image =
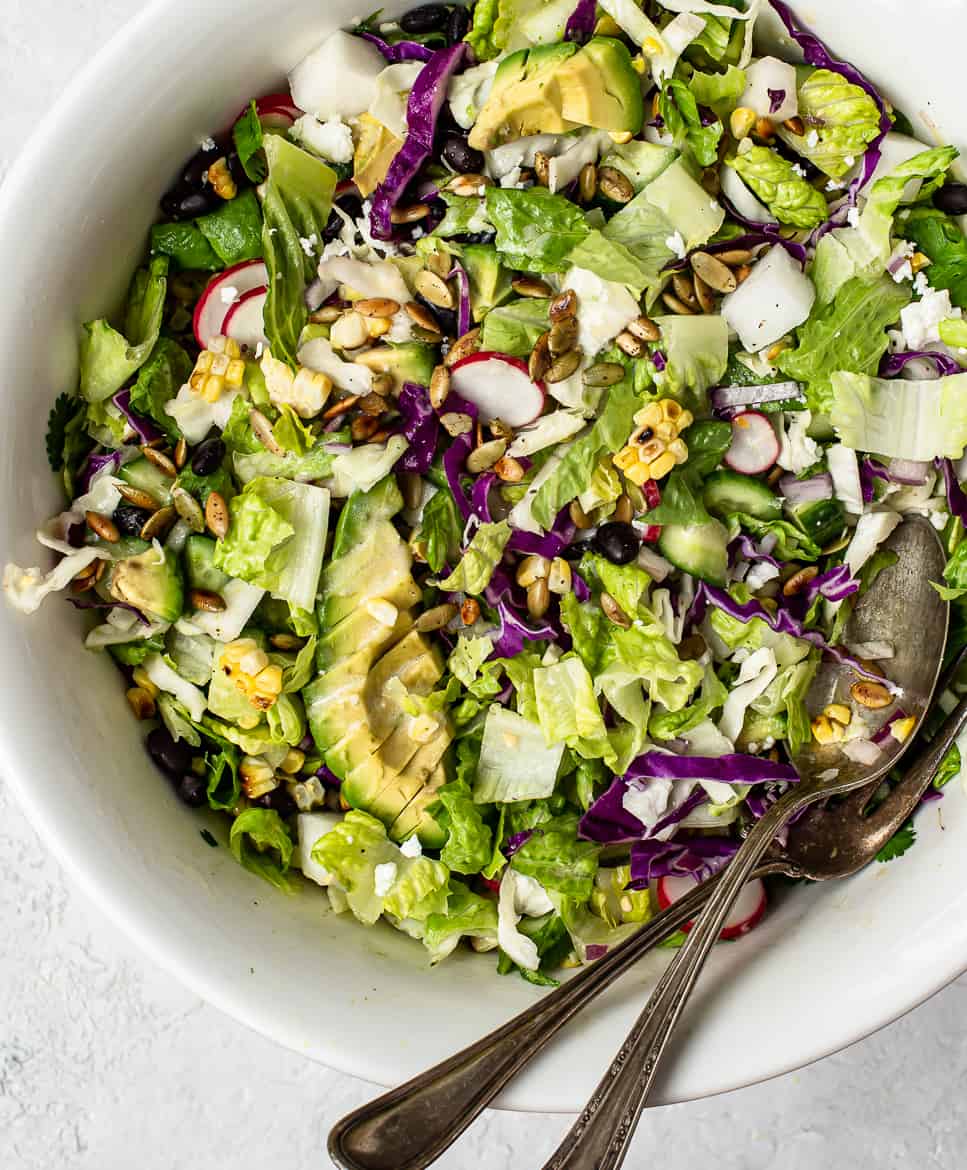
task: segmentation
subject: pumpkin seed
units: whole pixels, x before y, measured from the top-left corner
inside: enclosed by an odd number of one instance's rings
[[[679,315],[695,315],[694,310],[674,295],[666,292],[662,295],[662,299],[667,308]]]
[[[173,506],[168,505],[159,509],[151,515],[142,527],[140,535],[142,539],[149,541],[161,538],[175,522],[177,514]]]
[[[805,136],[805,126],[802,118],[797,116],[787,119],[783,123],[783,127],[791,133],[799,137]]]
[[[596,388],[612,386],[623,380],[625,373],[624,367],[620,363],[602,362],[589,367],[582,373],[582,380],[585,385]]]
[[[399,472],[396,477],[406,508],[411,509],[417,509],[422,501],[423,489],[423,481],[420,475],[410,472]]]
[[[485,188],[494,184],[489,177],[474,173],[455,175],[448,185],[447,190],[456,195],[465,197],[482,195]]]
[[[188,595],[189,602],[193,609],[208,612],[223,612],[226,608],[226,602],[219,594],[209,591],[198,589],[191,589]]]
[[[173,458],[176,468],[180,469],[183,468],[187,460],[188,448],[186,440],[182,437],[178,442],[174,450]]]
[[[427,269],[423,269],[415,276],[414,285],[418,293],[434,306],[445,309],[453,309],[456,303],[453,291],[444,279]]]
[[[570,592],[573,584],[573,575],[571,567],[565,559],[556,556],[552,561],[547,580],[549,591],[560,596]]]
[[[379,423],[377,418],[371,415],[359,415],[353,419],[350,425],[351,437],[356,442],[375,441],[376,434],[379,429]]]
[[[535,581],[527,590],[527,610],[532,618],[539,619],[546,615],[550,605],[550,592],[548,582],[545,578]]]
[[[746,264],[735,269],[737,284],[740,285],[751,275],[752,270],[750,266]]]
[[[429,387],[429,400],[433,410],[440,410],[449,395],[450,389],[450,372],[443,364],[435,367],[431,376]]]
[[[691,277],[683,273],[675,273],[672,278],[672,285],[675,291],[675,295],[687,305],[693,308],[697,307],[698,302],[695,295],[694,286]]]
[[[893,697],[887,687],[882,684],[868,680],[863,680],[852,685],[850,689],[850,694],[854,701],[867,709],[876,710],[889,706],[893,702]]]
[[[468,596],[463,602],[460,608],[460,614],[461,620],[465,626],[473,626],[480,617],[480,606],[478,601],[474,598]]]
[[[272,454],[278,457],[285,456],[285,449],[279,444],[274,435],[271,422],[261,411],[254,409],[250,412],[249,420],[253,433],[260,443]]]
[[[800,569],[787,580],[783,586],[782,592],[784,596],[791,597],[800,594],[813,579],[817,576],[819,571],[817,566],[811,565]]]
[[[467,458],[466,463],[467,472],[474,474],[489,470],[504,456],[507,446],[506,439],[495,439],[482,444],[474,449]]]
[[[160,507],[159,503],[152,495],[145,491],[127,484],[123,483],[117,485],[120,495],[131,504],[138,508],[153,512]]]
[[[551,302],[549,308],[550,321],[555,322],[575,316],[578,306],[578,298],[576,292],[572,289],[566,289],[555,297]]]
[[[536,554],[525,557],[520,563],[516,572],[516,583],[524,588],[528,588],[537,581],[547,578],[551,568],[551,560]]]
[[[694,276],[694,282],[696,298],[701,309],[704,314],[710,314],[714,313],[716,307],[716,303],[711,289],[707,283],[696,273]]]
[[[458,362],[478,351],[480,347],[481,329],[477,327],[469,331],[460,338],[451,346],[444,359],[444,363],[449,369]]]
[[[521,482],[525,474],[523,466],[516,458],[505,455],[495,463],[493,470],[501,481],[507,483],[517,483]]]
[[[409,224],[420,221],[428,216],[430,209],[426,203],[418,203],[412,205],[395,207],[391,212],[391,223],[399,225]]]
[[[753,130],[753,135],[757,138],[765,142],[770,142],[775,136],[776,129],[775,125],[769,118],[763,117],[759,117],[756,121]]]
[[[571,520],[579,530],[584,530],[588,529],[593,525],[590,516],[586,513],[577,500],[574,500],[569,507],[569,515]]]
[[[377,374],[373,379],[371,384],[373,393],[385,398],[391,395],[395,386],[394,378],[388,374]]]
[[[354,307],[356,312],[367,318],[392,318],[400,309],[400,304],[395,300],[388,298],[368,298],[354,302]]]
[[[658,342],[661,337],[661,331],[658,325],[647,316],[640,316],[629,323],[627,329],[632,335],[644,341],[651,342]]]
[[[538,339],[531,353],[528,364],[529,377],[536,382],[541,381],[551,365],[553,360],[551,356],[549,344],[549,332],[545,332]]]
[[[428,633],[444,628],[459,612],[457,605],[450,603],[444,603],[426,611],[419,616],[414,623],[413,628],[418,633]]]
[[[343,313],[345,308],[335,305],[321,306],[321,308],[310,314],[309,319],[310,323],[323,324],[333,324]]]
[[[578,339],[579,328],[577,319],[573,316],[564,318],[553,323],[548,335],[548,343],[551,354],[556,357],[563,355],[575,347]]]
[[[621,172],[613,167],[600,167],[598,173],[598,188],[605,197],[613,202],[624,204],[630,202],[634,195],[634,189],[630,181]]]
[[[533,298],[548,298],[553,296],[553,290],[548,283],[536,276],[523,275],[516,277],[512,280],[512,288],[519,296]]]
[[[622,494],[616,502],[615,510],[612,517],[615,522],[630,523],[634,516],[634,508],[630,497],[626,494]]]
[[[146,459],[165,474],[171,478],[176,478],[178,472],[174,463],[169,456],[154,448],[149,446],[142,446],[141,450]]]
[[[368,415],[377,416],[381,415],[386,409],[386,403],[384,399],[381,395],[372,392],[360,398],[359,409]]]
[[[207,498],[204,511],[206,524],[208,528],[217,539],[221,539],[226,536],[229,528],[229,512],[226,502],[220,493],[216,491],[211,491]]]
[[[621,608],[613,596],[607,592],[602,592],[600,596],[600,602],[602,610],[609,621],[621,628],[627,629],[631,627],[631,622],[628,616]]]
[[[426,260],[426,266],[430,271],[444,279],[448,279],[452,266],[452,261],[448,253],[441,251],[430,253]]]
[[[203,533],[205,529],[205,519],[203,511],[197,500],[184,488],[178,486],[172,489],[172,502],[180,518],[185,521],[194,532]]]
[[[369,333],[365,318],[352,309],[343,314],[332,326],[330,332],[330,342],[333,347],[340,350],[349,350],[356,349],[366,344],[369,339]]]
[[[727,266],[733,268],[750,263],[754,257],[754,253],[750,250],[746,249],[730,249],[732,250],[721,251],[716,254],[718,260]]]
[[[100,538],[110,543],[118,543],[120,539],[120,533],[115,523],[108,517],[93,511],[85,511],[85,519],[89,528]]]
[[[274,648],[284,652],[289,652],[301,650],[305,644],[305,639],[289,633],[278,633],[270,636],[269,641]]]
[[[692,254],[690,261],[693,270],[709,287],[722,294],[727,294],[735,291],[737,284],[734,272],[715,256],[707,252],[700,251]]]
[[[469,414],[454,412],[448,412],[440,415],[440,423],[451,437],[456,437],[470,432],[473,428],[473,420]]]
[[[588,203],[593,200],[597,192],[598,180],[597,168],[594,163],[588,162],[581,170],[579,176],[579,197],[582,203]]]
[[[643,342],[629,331],[625,330],[619,334],[615,340],[615,343],[622,352],[631,357],[640,357],[644,352],[644,346]]]
[[[544,380],[549,383],[554,384],[564,381],[577,371],[583,356],[581,349],[573,349],[556,358],[544,375]]]
[[[353,408],[359,401],[361,396],[352,394],[339,400],[331,406],[321,415],[321,419],[325,422],[341,416]]]

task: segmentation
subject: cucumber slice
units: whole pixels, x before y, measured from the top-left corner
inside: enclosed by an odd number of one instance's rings
[[[843,535],[846,527],[846,514],[844,506],[838,498],[816,501],[791,509],[791,514],[802,529],[820,548],[829,545]]]
[[[213,562],[216,546],[214,539],[194,533],[187,539],[184,552],[187,581],[190,588],[220,594],[231,578],[214,566]]]
[[[722,586],[726,583],[728,568],[728,533],[725,527],[715,519],[704,524],[663,526],[658,545],[660,553],[677,568],[711,584]]]
[[[775,520],[781,518],[781,502],[772,490],[761,480],[729,470],[720,470],[710,475],[706,481],[704,495],[705,506],[712,515],[723,518],[734,512],[741,512],[762,520]]]
[[[141,457],[121,467],[117,477],[132,486],[146,492],[162,505],[169,503],[171,490],[174,481],[161,470],[145,458]]]

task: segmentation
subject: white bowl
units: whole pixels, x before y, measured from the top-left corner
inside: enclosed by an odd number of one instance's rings
[[[0,667],[7,682],[0,711],[0,763],[49,848],[96,901],[155,958],[208,1000],[270,1037],[329,1066],[381,1084],[397,1083],[481,1036],[533,1000],[538,993],[519,979],[496,977],[493,959],[463,953],[430,972],[419,946],[388,929],[367,930],[329,914],[318,890],[288,899],[237,866],[224,847],[211,849],[198,832],[208,822],[224,843],[224,828],[185,809],[147,759],[112,663],[82,649],[78,614],[53,599],[35,619],[20,618],[0,604]],[[37,564],[33,530],[61,504],[44,457],[45,414],[57,393],[76,382],[78,325],[119,303],[166,184],[194,145],[230,119],[252,95],[276,89],[285,71],[337,24],[363,12],[361,0],[276,0],[268,9],[263,0],[160,0],[120,34],[72,86],[32,140],[0,193],[0,264],[8,289],[0,325],[7,452],[1,468],[0,559]],[[760,927],[742,942],[715,950],[658,1097],[666,1102],[699,1097],[764,1079],[833,1052],[895,1019],[967,969],[967,810],[959,782],[920,817],[918,846],[899,862],[874,866],[847,883],[790,891]],[[803,15],[907,110],[928,142],[933,121],[962,141],[962,49],[967,19],[941,0],[918,3],[916,21],[902,18],[906,5],[811,0]],[[658,953],[583,1017],[503,1096],[505,1107],[571,1112],[581,1106],[626,1032],[665,957]]]

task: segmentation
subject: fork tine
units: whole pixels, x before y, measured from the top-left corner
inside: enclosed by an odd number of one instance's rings
[[[862,817],[869,802],[883,783],[881,776],[868,784],[846,796],[842,801],[840,807],[843,813],[851,817]]]

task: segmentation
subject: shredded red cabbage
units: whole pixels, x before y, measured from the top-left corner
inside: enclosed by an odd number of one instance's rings
[[[564,35],[565,41],[571,41],[583,43],[592,37],[596,22],[596,0],[578,0],[577,5],[567,22]]]
[[[122,452],[119,448],[118,450],[106,453],[89,455],[78,477],[78,485],[81,490],[81,494],[85,494],[90,490],[93,479],[99,472],[112,465],[116,471],[121,464]]]
[[[591,592],[589,587],[583,578],[577,571],[572,568],[572,590],[577,600],[582,603],[591,599]]]
[[[133,411],[130,406],[131,389],[123,389],[115,394],[112,400],[144,443],[149,443],[165,438],[164,434],[154,423]]]
[[[916,359],[926,359],[934,363],[940,376],[956,375],[965,372],[956,360],[947,354],[931,351],[904,351],[884,355],[879,370],[879,377],[890,378],[900,374],[907,364]]]
[[[955,469],[950,459],[936,459],[935,464],[942,473],[944,478],[948,504],[951,514],[957,517],[967,527],[967,497],[958,482]]]
[[[768,88],[767,93],[770,99],[770,113],[773,114],[779,110],[785,100],[787,91],[784,89],[776,89]]]
[[[860,582],[852,576],[848,565],[844,563],[821,574],[809,582],[797,599],[802,603],[807,611],[820,596],[832,602],[840,602],[859,590]]]
[[[555,642],[559,640],[559,634],[552,624],[546,620],[539,626],[531,626],[522,618],[505,594],[496,603],[496,608],[501,621],[501,632],[494,644],[494,651],[498,657],[513,657],[527,648],[528,643],[537,642]]]
[[[67,600],[77,609],[109,609],[118,608],[134,614],[138,621],[146,627],[151,624],[148,618],[138,609],[128,603],[118,602],[112,599],[104,600],[95,595],[88,597],[68,597]]]
[[[527,829],[510,836],[501,848],[501,851],[505,857],[509,859],[533,837],[535,829]]]
[[[765,562],[777,569],[781,569],[781,563],[762,549],[747,535],[741,534],[729,544],[728,548],[730,560],[730,564],[734,565],[740,558],[750,563]]]
[[[665,370],[667,366],[667,359],[665,355],[660,349],[656,349],[651,355],[651,361],[657,371],[661,372]]]
[[[400,471],[423,474],[429,470],[433,460],[440,431],[439,421],[430,404],[427,387],[407,381],[401,390],[397,405],[403,420],[400,432],[409,440],[409,447],[399,461],[397,467]]]
[[[401,41],[393,45],[370,31],[358,31],[357,35],[373,44],[383,56],[389,64],[413,61],[429,61],[433,54],[433,50],[422,44],[412,41]]]
[[[469,278],[464,266],[455,260],[448,278],[456,280],[459,293],[459,300],[457,312],[457,328],[458,336],[462,337],[470,331],[472,326],[472,320]]]
[[[464,521],[468,520],[475,512],[462,486],[461,477],[465,470],[466,459],[474,447],[473,429],[456,437],[449,445],[443,455],[443,468],[452,494]],[[452,412],[467,414],[475,421],[478,411],[476,405],[466,401],[452,392],[447,398],[442,409],[446,414]]]
[[[374,194],[371,215],[371,230],[376,239],[391,240],[393,233],[391,211],[432,151],[437,119],[446,99],[450,79],[463,63],[468,47],[462,42],[454,46],[434,52],[418,76],[410,93],[407,111],[407,136],[402,147],[395,157],[385,178]]]
[[[646,830],[642,823],[624,807],[623,800],[629,784],[619,776],[602,796],[595,801],[581,819],[579,826],[579,837],[602,844],[625,844],[640,840],[647,835],[654,835],[679,822],[698,807],[707,802],[708,798],[704,791],[700,789],[692,792],[674,808],[667,812],[651,830]]]
[[[507,547],[509,551],[521,553],[527,555],[534,554],[552,559],[560,555],[571,542],[577,530],[566,507],[558,515],[548,533],[541,535],[518,530],[514,531]]]
[[[798,773],[789,765],[777,763],[767,758],[738,753],[718,757],[682,756],[667,752],[649,751],[633,761],[625,774],[624,780],[644,779],[709,780],[729,784],[751,784],[773,782],[799,782]]]
[[[341,787],[342,781],[323,763],[319,768],[315,774],[322,782],[325,786],[337,789]]]
[[[898,708],[892,717],[871,737],[871,741],[879,747],[892,737],[892,727],[894,723],[908,718],[908,714],[903,710]]]
[[[669,876],[690,876],[701,882],[724,868],[739,849],[740,841],[725,837],[689,837],[666,841],[649,840],[633,843],[631,851],[631,879],[627,888],[631,890],[645,890],[653,880]]]
[[[878,479],[889,481],[889,476],[885,467],[873,460],[869,456],[865,456],[860,462],[859,470],[864,503],[872,502],[875,497],[874,483]]]

